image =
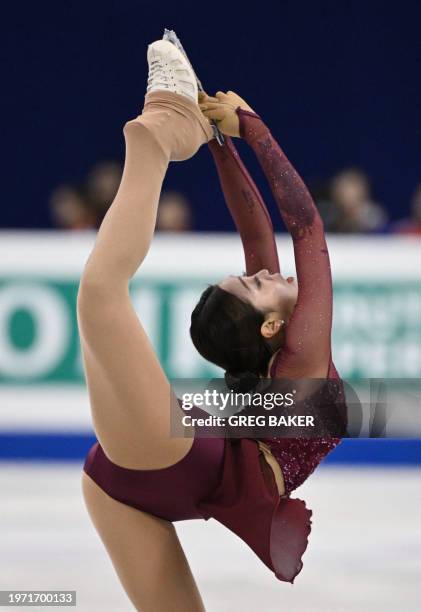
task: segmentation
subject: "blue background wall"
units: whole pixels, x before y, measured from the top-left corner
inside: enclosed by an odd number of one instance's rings
[[[229,88],[239,92],[264,118],[306,180],[326,177],[349,163],[359,165],[371,175],[376,198],[386,203],[395,219],[406,213],[412,188],[421,178],[420,129],[421,4],[417,2],[341,1],[285,1],[257,3],[224,3],[213,9],[210,3],[150,2],[95,0],[68,3],[46,1],[39,3],[8,3],[2,7],[1,34],[2,54],[1,139],[3,179],[0,227],[48,227],[48,194],[60,181],[81,181],[89,168],[99,158],[123,155],[122,124],[138,112],[143,100],[147,73],[146,44],[161,36],[164,26],[176,29],[209,92]],[[231,229],[230,219],[221,205],[218,185],[206,150],[202,150],[194,160],[171,168],[167,184],[186,192],[194,202],[199,229]]]

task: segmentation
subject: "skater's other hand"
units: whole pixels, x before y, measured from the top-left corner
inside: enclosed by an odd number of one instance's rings
[[[252,108],[248,105],[246,101],[233,91],[229,91],[225,93],[221,91],[219,91],[215,94],[215,98],[219,101],[223,103],[231,105],[237,108],[239,107],[250,112],[254,112]]]
[[[199,105],[204,115],[211,121],[215,121],[221,132],[226,135],[236,137],[240,137],[239,126],[239,119],[236,110],[239,107],[250,112],[254,112],[252,108],[239,96],[230,90],[226,93],[218,91],[213,98],[202,92],[199,95]]]

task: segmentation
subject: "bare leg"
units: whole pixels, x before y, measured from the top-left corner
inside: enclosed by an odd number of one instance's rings
[[[170,159],[181,160],[192,156],[200,146],[211,137],[211,128],[195,103],[183,96],[168,92],[153,92],[146,97],[146,105],[142,116],[126,124],[124,132],[126,140],[126,160],[120,188],[100,228],[94,248],[89,258],[81,280],[78,297],[78,319],[86,376],[90,397],[93,422],[98,439],[109,458],[120,466],[137,469],[151,469],[164,467],[174,463],[187,453],[192,443],[192,438],[170,438],[170,386],[150,343],[140,323],[129,298],[128,283],[146,255],[154,232],[157,206],[162,183]]]
[[[135,469],[155,469],[176,463],[190,449],[192,439],[170,438],[170,386],[130,301],[128,288],[129,282],[146,255],[154,232],[157,206],[162,183],[169,161],[187,159],[211,136],[210,127],[193,101],[173,93],[157,91],[147,96],[145,109],[141,117],[127,123],[124,130],[126,141],[126,162],[120,188],[100,228],[96,243],[85,268],[78,294],[78,322],[94,427],[104,451],[112,461],[124,467]],[[83,472],[82,481],[83,493],[90,516],[108,552],[122,584],[135,607],[143,612],[204,612],[204,607],[173,525],[112,499]]]
[[[206,612],[186,558],[179,542],[174,526],[169,522],[147,514],[114,500],[105,493],[84,472],[82,484],[85,501],[92,521],[105,546],[120,580],[128,596],[136,609],[142,612]]]

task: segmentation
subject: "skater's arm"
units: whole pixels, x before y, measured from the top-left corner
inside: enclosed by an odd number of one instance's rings
[[[324,233],[323,223],[316,207],[304,183],[260,117],[248,111],[237,109],[240,123],[240,133],[253,149],[266,175],[283,220],[293,240],[298,286],[298,299],[292,316],[286,328],[285,349],[284,353],[288,371],[292,376],[327,377],[331,354],[332,298],[332,283],[329,256]]]
[[[215,140],[210,141],[209,146],[214,159],[225,201],[233,219],[242,241],[245,257],[246,271],[247,275],[252,275],[264,268],[268,269],[270,273],[280,272],[278,256],[273,228],[269,213],[258,189],[245,167],[231,138],[226,136],[224,145],[220,146]]]
[[[298,285],[298,299],[292,316],[286,328],[286,337],[284,354],[287,358],[289,372],[295,375],[325,377],[330,361],[331,349],[332,301],[332,284],[329,257],[324,234],[323,224],[316,207],[304,183],[285,155],[260,117],[238,96],[232,92],[224,93],[218,92],[214,100],[202,105],[202,112],[210,119],[216,120],[221,131],[232,136],[242,136],[253,149],[266,175],[282,218],[293,239]]]

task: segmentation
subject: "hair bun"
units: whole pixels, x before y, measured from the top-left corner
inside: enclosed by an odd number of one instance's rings
[[[256,387],[259,383],[260,377],[254,373],[249,371],[244,372],[236,373],[225,372],[225,381],[229,389],[235,392],[240,393],[245,393],[250,391]]]

